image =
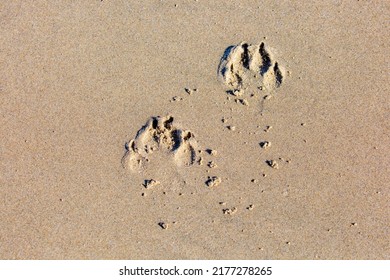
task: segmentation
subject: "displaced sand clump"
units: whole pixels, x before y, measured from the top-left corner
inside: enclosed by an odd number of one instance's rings
[[[208,187],[215,187],[221,184],[222,180],[220,177],[216,176],[211,176],[213,177],[208,177],[208,178],[205,183]]]

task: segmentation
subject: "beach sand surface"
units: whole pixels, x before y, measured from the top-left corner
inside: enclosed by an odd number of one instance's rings
[[[0,6],[0,214],[0,259],[390,259],[390,115],[389,72],[390,34],[387,22],[390,10],[388,1],[239,1],[156,1],[1,1]],[[253,50],[253,58],[262,42],[265,54],[249,69],[245,68],[245,57],[236,56],[233,64],[223,53],[232,45],[238,53],[246,42]],[[246,77],[238,89],[225,81],[218,67],[224,59],[233,66],[231,80],[242,74]],[[254,69],[269,61],[269,74],[260,75]],[[279,86],[273,69],[277,61],[283,80]]]

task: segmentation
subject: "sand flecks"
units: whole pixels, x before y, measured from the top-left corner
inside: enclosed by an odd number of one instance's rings
[[[206,186],[212,188],[217,186],[221,184],[222,180],[220,177],[216,176],[208,176],[206,181],[205,182]],[[217,165],[213,160],[209,160],[207,164],[207,166],[211,169],[216,168],[217,166]],[[211,149],[207,149],[205,150],[208,155],[215,156],[218,154],[216,150]],[[209,173],[210,171],[208,170],[205,172]]]
[[[206,151],[209,155],[216,156],[218,153],[216,150],[210,149],[206,149]]]
[[[270,147],[271,146],[271,142],[267,141],[263,141],[259,143],[259,144],[262,149],[266,149]]]
[[[250,204],[246,209],[251,211],[252,210],[254,209],[254,205],[252,204]]]
[[[197,153],[197,144],[193,132],[180,128],[175,122],[174,117],[170,116],[162,117],[159,116],[150,118],[147,122],[137,133],[136,137],[128,142],[126,145],[126,152],[122,159],[122,164],[124,167],[134,171],[140,171],[147,163],[151,154],[158,151],[162,152],[173,159],[175,164],[179,166],[192,166],[196,161],[198,156]]]
[[[177,96],[176,96],[172,97],[173,98],[169,101],[171,102],[175,102],[184,100],[182,99],[184,98]]]
[[[264,130],[264,132],[269,132],[272,128],[272,126],[268,125],[267,125]]]
[[[244,92],[244,90],[240,89],[235,89],[231,90],[228,90],[227,92],[228,94],[236,97],[240,97],[243,96]]]
[[[291,159],[285,159],[282,157],[277,158],[279,159],[274,159],[266,160],[265,163],[270,167],[274,169],[278,169],[281,167],[279,166],[284,166],[291,163]]]
[[[266,162],[268,166],[269,166],[274,169],[279,169],[279,164],[275,161],[277,160],[267,160]]]
[[[143,186],[147,189],[152,188],[160,184],[160,182],[156,180],[152,179],[147,179],[145,180],[144,181]]]
[[[235,99],[235,102],[238,104],[244,105],[245,106],[249,106],[249,102],[244,98],[237,98],[239,99]]]
[[[222,180],[220,177],[216,176],[211,176],[211,177],[209,176],[205,183],[208,187],[215,187],[221,184]]]
[[[217,166],[217,164],[213,161],[209,161],[207,165],[209,168],[216,168]]]
[[[161,228],[165,230],[166,229],[168,229],[169,225],[167,223],[163,222],[159,222],[158,224]]]
[[[269,48],[263,42],[258,45],[254,45],[243,42],[234,46],[230,46],[225,50],[220,62],[218,69],[219,78],[231,89],[229,90],[235,92],[235,91],[244,89],[250,84],[254,82],[258,88],[272,90],[281,86],[284,79],[284,72],[279,64],[275,59]]]
[[[228,215],[232,215],[236,213],[237,212],[237,208],[235,207],[231,207],[233,208],[228,208],[222,209],[223,214]]]
[[[205,160],[206,162],[206,166],[210,169],[206,169],[206,172],[209,173],[211,169],[217,168],[218,167],[217,163],[213,160],[212,161],[211,157],[215,157],[218,154],[216,150],[211,149],[207,149],[203,150],[206,152],[203,156],[205,157],[200,157],[201,159],[201,161],[198,160],[198,162],[201,166]],[[216,186],[221,183],[221,179],[216,176],[210,177],[209,175],[206,181],[205,182],[208,187]],[[200,153],[203,151],[199,151]]]
[[[228,127],[227,125],[227,129],[232,130],[230,131],[235,131],[236,129],[236,127],[234,126],[229,125]]]
[[[189,88],[184,88],[185,92],[189,95],[191,95],[196,92],[199,90],[196,88],[193,89]]]

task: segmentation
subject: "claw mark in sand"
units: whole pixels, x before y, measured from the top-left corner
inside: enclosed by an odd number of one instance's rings
[[[270,90],[280,87],[282,85],[284,78],[284,72],[274,57],[270,50],[266,46],[264,42],[258,45],[253,45],[243,42],[235,46],[229,46],[225,51],[220,61],[218,72],[219,79],[225,83],[229,88],[231,90],[240,90],[246,88],[253,81],[258,86]]]
[[[197,153],[197,143],[193,133],[187,130],[182,129],[174,123],[174,118],[171,116],[162,117],[159,116],[150,118],[147,122],[137,133],[135,138],[126,143],[126,152],[122,159],[122,164],[124,168],[128,168],[133,171],[141,171],[149,161],[149,156],[155,152],[162,152],[173,158],[176,165],[181,166],[192,166],[196,161],[198,156]]]

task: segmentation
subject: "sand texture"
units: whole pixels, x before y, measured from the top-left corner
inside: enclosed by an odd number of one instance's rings
[[[208,1],[204,0],[96,1],[38,1],[0,1],[0,214],[0,259],[390,259],[390,58],[389,1]]]

